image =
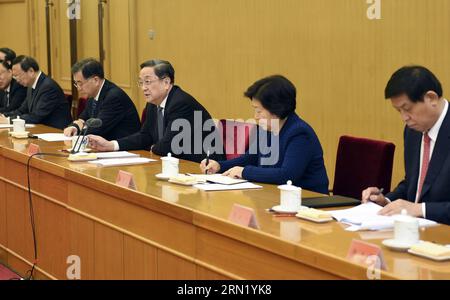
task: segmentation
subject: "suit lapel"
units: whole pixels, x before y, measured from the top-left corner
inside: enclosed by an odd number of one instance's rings
[[[435,180],[444,164],[450,152],[450,110],[448,110],[440,129],[434,148],[430,163],[424,183],[421,194],[420,199],[428,192],[432,184]]]
[[[31,87],[30,90],[30,96],[29,106],[29,110],[31,113],[34,103],[35,105],[35,100],[43,81],[44,81],[46,77],[44,73],[41,73],[40,77],[39,77],[34,93]],[[28,94],[27,95],[28,97]]]

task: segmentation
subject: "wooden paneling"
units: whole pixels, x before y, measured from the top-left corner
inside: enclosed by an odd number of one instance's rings
[[[95,268],[95,279],[108,280],[113,280],[124,279],[124,238],[123,234],[97,223],[94,227],[95,237],[94,246],[95,258],[94,262]]]
[[[5,183],[2,181],[0,181],[0,244],[7,245],[7,209],[7,200]]]
[[[129,280],[152,280],[156,279],[157,275],[157,258],[156,254],[157,252],[156,248],[128,236],[124,236],[124,279]]]
[[[231,279],[218,273],[212,271],[208,269],[197,265],[196,273],[197,275],[197,280],[228,280]]]
[[[74,212],[69,212],[69,224],[70,246],[70,250],[69,254],[79,256],[81,264],[81,280],[90,280],[95,279],[94,264],[94,222]]]
[[[193,262],[188,261],[183,259],[161,250],[157,250],[157,263],[158,267],[157,272],[157,279],[162,280],[191,280],[196,278],[196,267]]]
[[[0,2],[0,28],[4,28],[4,33],[0,35],[0,47],[8,47],[14,49],[18,53],[30,53],[30,43],[29,39],[30,37],[27,14],[28,14],[28,1],[17,1],[11,2]]]

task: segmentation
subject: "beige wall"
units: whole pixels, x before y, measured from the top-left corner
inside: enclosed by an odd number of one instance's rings
[[[169,59],[175,67],[177,83],[201,101],[215,118],[249,118],[253,116],[248,101],[242,97],[243,91],[253,82],[263,76],[277,73],[287,76],[298,88],[298,113],[314,127],[324,147],[327,170],[332,183],[337,143],[340,135],[348,134],[392,141],[397,145],[393,185],[397,183],[403,175],[402,121],[383,96],[384,85],[394,70],[402,65],[414,63],[426,65],[440,78],[446,91],[450,86],[450,75],[447,71],[450,60],[448,49],[450,45],[450,0],[382,0],[382,20],[370,20],[365,16],[368,5],[365,0],[215,0],[109,0],[106,6],[105,35],[107,59],[105,66],[109,77],[120,85],[134,98],[140,111],[145,105],[136,85],[138,63],[150,58]],[[98,56],[96,1],[82,0],[82,15],[79,24],[79,56]],[[25,2],[0,4],[0,25],[13,24],[14,36],[0,36],[0,43],[31,52],[36,41],[16,38],[29,32],[23,20],[8,16],[7,9],[19,14],[20,9],[28,9]],[[71,84],[63,78],[69,76],[67,18],[63,16],[65,0],[55,0],[59,5],[60,15],[54,17],[60,31],[55,47],[59,52],[55,66],[57,78],[68,89]],[[36,22],[41,29],[44,0],[39,0],[36,9],[41,17]],[[42,59],[45,45],[41,37],[35,51]],[[148,39],[148,30],[155,30],[155,40]]]

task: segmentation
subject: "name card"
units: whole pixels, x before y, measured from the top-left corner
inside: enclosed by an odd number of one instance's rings
[[[40,149],[39,145],[38,145],[31,143],[28,148],[28,155],[34,155],[41,152]]]
[[[386,270],[386,266],[381,248],[377,245],[354,239],[351,244],[347,255],[347,259],[359,264],[363,264],[369,267],[381,269]]]
[[[135,190],[136,190],[136,183],[135,185],[133,174],[120,170],[118,173],[116,180],[116,184],[123,187],[128,188]]]
[[[228,219],[232,222],[246,227],[250,227],[252,228],[259,229],[259,226],[257,222],[255,213],[253,209],[248,207],[243,206],[238,204],[234,204]]]

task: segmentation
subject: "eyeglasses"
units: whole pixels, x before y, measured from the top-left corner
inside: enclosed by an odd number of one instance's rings
[[[21,73],[14,76],[13,74],[13,78],[16,80],[22,77],[23,77],[23,75],[27,72],[21,72]]]
[[[91,77],[89,78],[84,81],[77,81],[73,83],[75,84],[73,84],[75,88],[78,88],[76,89],[80,88],[90,80],[94,77]]]
[[[142,81],[143,80],[138,80],[137,84],[139,88],[142,88],[144,86],[149,86],[153,83],[164,79],[165,77],[164,78],[160,78],[152,80],[147,79]]]

